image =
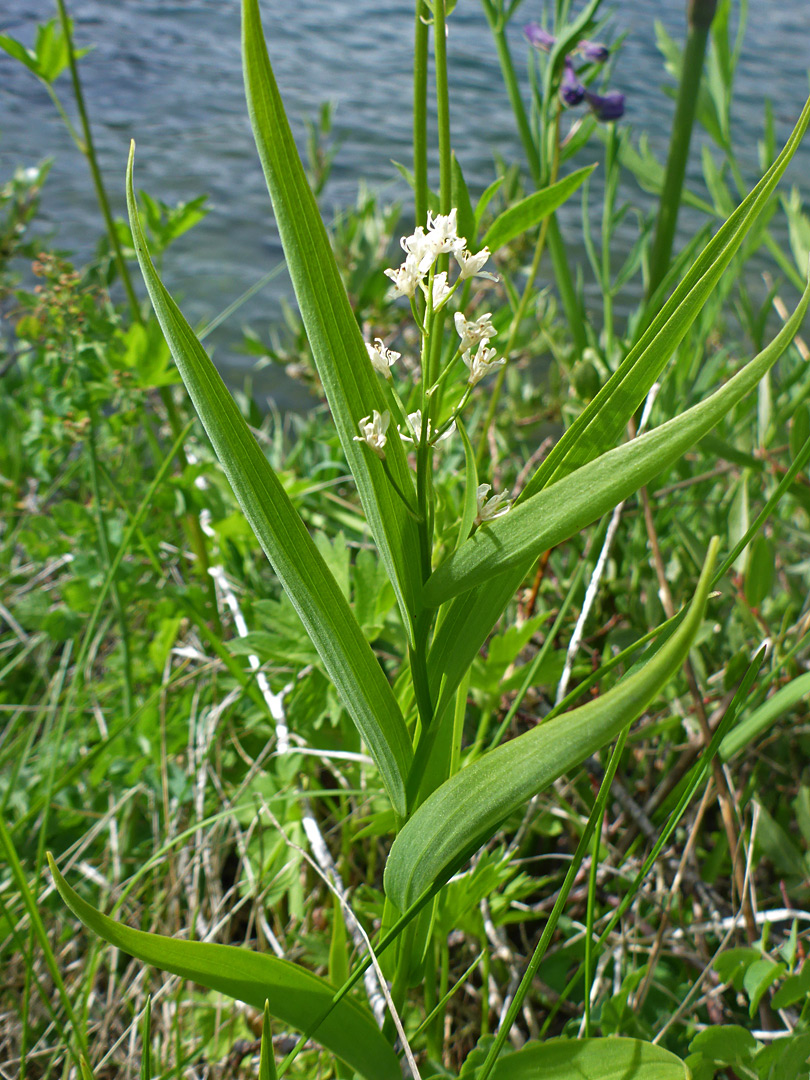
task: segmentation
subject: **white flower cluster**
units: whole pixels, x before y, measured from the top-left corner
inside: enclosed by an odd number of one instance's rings
[[[503,366],[506,362],[504,358],[496,359],[496,350],[488,347],[488,342],[497,334],[491,322],[491,313],[485,313],[476,320],[468,321],[461,312],[456,312],[454,318],[456,329],[461,339],[462,360],[469,370],[468,384],[473,387],[496,368]],[[477,347],[474,355],[472,347]]]
[[[495,276],[482,270],[490,255],[489,249],[485,247],[475,255],[466,249],[466,239],[457,235],[457,211],[454,207],[448,214],[434,216],[428,211],[427,230],[418,225],[412,234],[401,239],[401,245],[406,255],[405,261],[396,269],[386,269],[385,274],[394,282],[394,296],[413,297],[419,286],[427,296],[427,286],[425,280],[439,255],[452,252],[459,266],[458,282],[474,276],[485,277],[496,280]],[[433,307],[436,311],[445,301],[452,291],[446,271],[436,275],[433,282]]]

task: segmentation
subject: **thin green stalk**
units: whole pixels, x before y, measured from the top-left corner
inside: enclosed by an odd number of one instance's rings
[[[414,195],[416,224],[424,225],[427,219],[428,199],[427,115],[427,82],[429,29],[428,22],[428,12],[423,0],[415,1],[413,118],[413,161]]]
[[[504,82],[523,146],[527,161],[535,186],[539,189],[542,183],[542,171],[540,155],[533,136],[529,120],[521,94],[518,81],[507,40],[505,22],[491,0],[481,0],[493,36]]]
[[[667,273],[671,258],[682,192],[686,171],[708,36],[716,8],[716,0],[690,0],[688,14],[688,33],[684,51],[676,109],[671,134],[667,165],[659,205],[655,236],[650,261],[650,274],[648,286],[648,296],[652,295]]]
[[[596,881],[602,830],[605,812],[604,805],[599,814],[596,827],[593,836],[587,900],[584,968],[585,980],[584,1003],[584,1035],[587,1039],[591,1034],[591,990],[594,919],[595,913]]]
[[[732,728],[743,706],[750,702],[750,691],[767,653],[767,648],[763,645],[754,656],[723,718],[717,727],[708,746],[692,768],[684,790],[677,805],[669,815],[660,835],[596,943],[596,949],[602,948],[615,927],[633,902],[643,881],[658,858],[661,851],[679,824],[684,813],[706,775],[726,735]],[[540,1034],[542,1040],[558,1011],[584,974],[581,965],[568,982],[544,1021]]]
[[[105,224],[117,267],[126,292],[133,320],[137,322],[142,322],[139,306],[114,222],[99,166],[80,80],[72,37],[70,20],[67,13],[64,0],[56,0],[63,33],[67,47],[69,66],[74,94],[83,134],[84,150],[91,172],[97,199]]]
[[[66,1048],[78,1066],[80,1053],[89,1058],[87,1039],[73,1009],[68,992],[63,980],[39,911],[37,901],[32,893],[4,819],[0,816],[0,850],[25,907],[47,968],[74,1033],[78,1051],[70,1043]]]
[[[505,22],[490,0],[481,0],[494,39],[502,76],[513,112],[529,169],[535,186],[539,190],[543,185],[543,172],[541,158],[521,94],[518,80],[506,36]],[[568,256],[555,213],[548,219],[547,232],[548,248],[560,297],[578,355],[583,351],[587,344],[581,309],[570,270]]]
[[[96,440],[96,418],[94,409],[91,405],[88,443],[91,484],[96,512],[96,524],[103,562],[106,573],[110,575],[110,584],[109,588],[119,625],[121,642],[124,712],[129,715],[133,709],[132,669],[129,628],[126,613],[118,587],[116,573],[110,572],[112,562],[106,521],[102,504],[99,476],[99,470]]]
[[[511,322],[509,335],[503,354],[508,359],[511,353],[525,313],[539,267],[550,226],[551,216],[542,219],[531,265],[529,269],[520,300]],[[508,365],[500,368],[493,387],[486,416],[482,427],[476,452],[476,464],[480,469],[488,443],[488,435],[496,414]],[[556,182],[559,163],[559,126],[560,114],[557,108],[555,119],[554,155],[550,183]]]
[[[528,993],[555,930],[584,857],[595,831],[597,822],[601,819],[630,728],[629,724],[621,733],[614,748],[594,805],[580,839],[559,893],[539,941],[480,1072],[476,1080],[487,1080],[491,1072]]]
[[[449,213],[451,206],[451,143],[447,62],[445,0],[434,0],[434,47],[438,137],[440,182],[440,209],[443,214]]]

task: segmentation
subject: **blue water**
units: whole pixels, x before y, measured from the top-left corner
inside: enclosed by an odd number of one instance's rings
[[[80,66],[103,170],[116,212],[123,214],[123,178],[129,139],[137,139],[136,185],[168,203],[208,192],[212,213],[169,251],[164,262],[165,279],[192,320],[211,319],[280,260],[281,252],[244,107],[239,48],[238,0],[71,0],[77,43],[96,45]],[[410,162],[412,2],[265,0],[263,11],[271,58],[293,127],[303,146],[304,122],[327,99],[335,104],[335,136],[341,142],[325,197],[327,213],[354,203],[361,176],[387,200],[408,202],[408,191],[390,161]],[[98,214],[86,166],[69,139],[46,94],[30,74],[3,54],[0,58],[0,182],[16,167],[51,155],[55,160],[43,197],[43,222],[79,260],[93,252],[99,231]],[[793,124],[808,91],[807,67],[810,62],[810,4],[805,0],[753,3],[738,74],[734,136],[746,178],[756,180],[765,98],[773,103],[779,143]],[[449,56],[454,145],[474,195],[492,179],[493,150],[509,161],[523,158],[483,12],[475,0],[461,0],[450,19]],[[627,35],[611,85],[627,94],[626,123],[649,134],[651,147],[664,159],[673,103],[660,89],[668,81],[655,42],[654,21],[659,18],[678,41],[684,36],[684,3],[623,0],[611,21],[608,39]],[[261,334],[278,315],[280,297],[291,292],[283,273],[211,337],[218,365],[235,380],[253,364],[236,350],[242,326],[251,323]],[[37,23],[54,15],[50,0],[5,0],[0,11],[0,31],[31,44]],[[521,23],[542,16],[540,0],[525,0],[509,31],[518,70],[526,66]],[[801,186],[810,166],[810,140],[794,161],[790,179]],[[574,237],[580,210],[572,205],[562,224]],[[700,186],[699,152],[694,153],[689,177]],[[280,376],[275,390],[283,400],[292,391]],[[597,145],[584,152],[581,163],[599,158]],[[625,194],[645,201],[630,180]],[[69,102],[67,76],[58,85]]]

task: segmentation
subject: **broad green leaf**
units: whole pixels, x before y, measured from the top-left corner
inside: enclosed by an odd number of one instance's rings
[[[810,695],[810,672],[799,676],[780,689],[742,721],[724,738],[719,751],[719,756],[723,761],[727,761],[754,741],[780,719],[789,718],[793,709],[802,701]]]
[[[500,214],[492,224],[483,238],[481,246],[487,246],[493,252],[509,243],[524,232],[534,226],[562,205],[584,181],[596,166],[592,165],[580,169],[559,181],[526,197]]]
[[[86,927],[114,946],[146,963],[263,1010],[266,1002],[273,1016],[299,1030],[308,1030],[330,1007],[335,991],[327,982],[293,963],[240,947],[175,939],[134,929],[107,917],[83,899],[66,883],[49,853],[48,858],[55,885],[64,902]],[[369,1080],[400,1080],[401,1074],[396,1055],[377,1027],[371,1013],[346,996],[336,1004],[314,1035],[318,1042]]]
[[[405,723],[387,679],[334,578],[211,361],[158,276],[147,249],[133,190],[133,144],[127,172],[127,198],[134,243],[141,269],[156,314],[187,389],[236,496],[252,528],[292,602],[344,704],[375,759],[393,806],[401,813],[405,808],[405,781],[413,754]]]
[[[606,453],[515,506],[508,514],[485,525],[441,564],[425,584],[425,603],[435,606],[495,575],[515,567],[522,571],[529,561],[587,526],[667,468],[704,435],[753,388],[770,369],[798,331],[810,300],[809,283],[796,309],[775,339],[720,389],[684,413],[653,430]]]
[[[355,441],[359,422],[376,408],[381,414],[386,406],[378,375],[372,368],[333,255],[328,236],[297,151],[271,67],[262,32],[258,0],[243,0],[243,63],[248,109],[291,279],[314,358],[349,467],[352,471],[371,531],[396,592],[409,636],[413,641],[412,616],[418,608],[421,585],[417,528],[392,488],[381,463],[366,446]],[[399,486],[406,491],[413,482],[400,439],[391,437],[386,445],[386,461]]]
[[[607,382],[567,430],[530,480],[521,498],[526,498],[579,467],[614,445],[621,436],[628,420],[640,405],[720,280],[749,230],[766,208],[774,190],[799,144],[810,122],[810,102],[808,98],[794,129],[777,159],[759,182],[712,238],[646,330]]]
[[[402,912],[432,887],[443,882],[526,801],[617,736],[622,729],[638,717],[682,664],[703,618],[718,544],[716,538],[712,543],[692,602],[679,627],[640,670],[629,676],[598,699],[555,718],[494,749],[446,781],[415,812],[394,841],[385,870],[385,892]]]
[[[515,1053],[504,1056],[495,1064],[490,1075],[492,1080],[546,1080],[689,1080],[690,1073],[685,1064],[672,1053],[656,1045],[636,1039],[612,1038],[553,1039],[540,1043],[530,1043]]]

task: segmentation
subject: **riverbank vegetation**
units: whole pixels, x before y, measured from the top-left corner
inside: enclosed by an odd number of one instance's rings
[[[810,218],[783,176],[810,121],[810,106],[797,98],[792,132],[764,113],[759,176],[746,175],[734,150],[734,77],[745,27],[745,5],[692,0],[683,44],[658,34],[676,103],[668,160],[659,162],[624,120],[624,97],[610,85],[623,53],[599,0],[528,10],[513,0],[481,0],[526,158],[494,161],[490,185],[471,191],[453,150],[445,43],[454,4],[422,0],[415,4],[412,205],[392,208],[367,189],[326,229],[317,207],[331,164],[328,108],[311,128],[302,166],[274,79],[255,0],[241,5],[247,106],[297,301],[283,326],[245,336],[250,355],[283,368],[311,390],[307,415],[262,411],[247,391],[230,394],[161,277],[162,253],[206,213],[203,198],[172,207],[137,189],[137,155],[129,155],[127,222],[114,220],[97,164],[70,17],[62,2],[31,46],[0,35],[0,47],[47,87],[87,162],[99,201],[102,237],[95,260],[80,268],[36,231],[38,203],[48,198],[47,165],[21,168],[0,187],[0,417],[0,966],[0,1076],[390,1077],[791,1078],[810,1076],[807,880],[810,852],[808,757],[810,354],[803,338]],[[701,130],[703,185],[685,186],[693,128]],[[703,222],[685,243],[675,241],[681,203]],[[557,210],[581,202],[580,233],[561,228]],[[521,57],[507,29],[525,16]],[[436,126],[438,168],[429,168],[428,132]],[[639,188],[635,204],[620,201],[628,178]]]

